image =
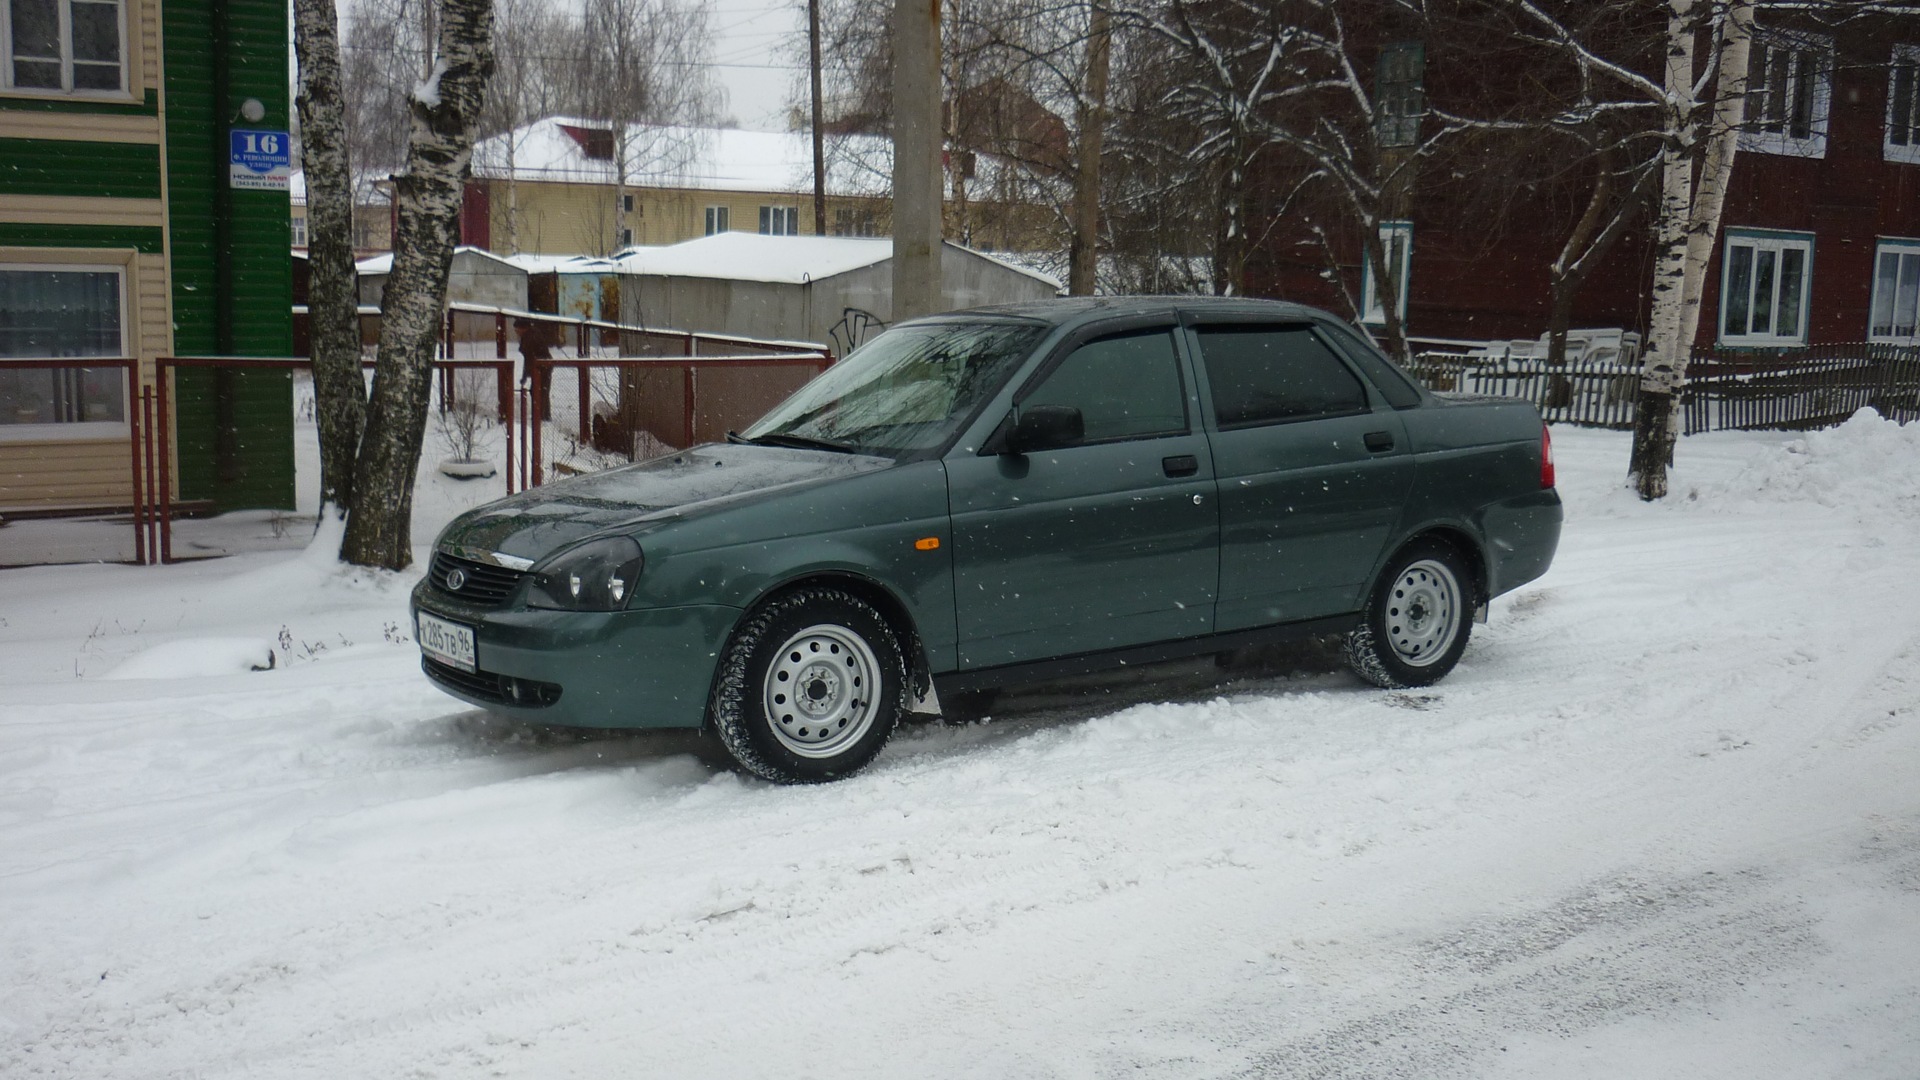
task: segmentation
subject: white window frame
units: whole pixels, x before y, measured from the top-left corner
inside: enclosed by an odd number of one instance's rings
[[[1768,347],[1795,347],[1807,344],[1814,266],[1815,234],[1733,227],[1723,232],[1720,298],[1715,325],[1717,342],[1727,346]],[[1767,302],[1771,310],[1768,332],[1727,334],[1726,319],[1737,247],[1752,251],[1748,285],[1748,327],[1753,323],[1752,314],[1760,286],[1760,275],[1757,270],[1760,253],[1773,254],[1773,274]],[[1784,251],[1797,250],[1803,253],[1802,273],[1795,334],[1779,334],[1780,294],[1783,281]]]
[[[73,80],[72,0],[57,0],[56,6],[59,23],[61,77],[61,88],[15,86],[11,0],[0,0],[0,92],[22,95],[124,98],[131,96],[130,86],[131,47],[129,41],[129,6],[136,0],[87,0],[87,2],[113,3],[117,11],[118,59],[119,85],[115,88],[74,88]]]
[[[762,235],[790,236],[799,234],[799,211],[797,206],[768,204],[759,206],[760,226],[759,230]]]
[[[133,404],[127,397],[128,390],[123,379],[120,391],[122,420],[64,422],[60,421],[19,424],[0,424],[0,443],[117,437],[125,438],[129,429],[128,420]],[[119,351],[106,359],[123,359],[131,355],[128,351],[130,328],[128,267],[124,264],[0,262],[0,270],[36,272],[113,273],[117,282]],[[43,359],[42,358],[0,358],[0,366],[5,366],[9,359]],[[45,359],[68,359],[73,357],[45,357]],[[34,368],[39,372],[60,369]]]
[[[1920,310],[1920,238],[1883,237],[1878,239],[1873,263],[1871,299],[1868,316],[1868,338],[1869,342],[1905,345],[1920,344],[1920,324],[1913,327],[1914,332],[1902,335],[1891,332],[1898,327],[1890,324],[1887,332],[1879,332],[1878,313],[1882,299],[1880,268],[1883,257],[1890,255],[1900,257],[1895,279],[1894,295],[1887,298],[1890,321],[1895,315],[1901,293],[1913,294],[1916,308]],[[1916,323],[1920,323],[1920,312],[1917,312]]]
[[[707,205],[705,209],[705,235],[713,235],[730,231],[730,208],[725,205]]]
[[[304,249],[308,247],[308,223],[306,217],[298,215],[290,216],[290,223],[292,247],[296,249]]]
[[[1813,158],[1824,158],[1826,150],[1834,68],[1834,45],[1831,36],[1780,30],[1755,28],[1753,41],[1771,53],[1778,48],[1788,50],[1789,65],[1786,77],[1791,79],[1800,75],[1809,61],[1819,64],[1812,82],[1812,98],[1809,104],[1809,135],[1800,138],[1785,129],[1785,118],[1764,115],[1756,110],[1756,104],[1766,104],[1771,96],[1770,88],[1760,88],[1749,82],[1745,121],[1739,137],[1739,148],[1744,151]],[[1776,123],[1784,128],[1780,131],[1770,131],[1761,126]]]
[[[1387,248],[1390,258],[1398,262],[1399,277],[1396,304],[1397,315],[1404,324],[1406,318],[1410,289],[1413,225],[1412,221],[1382,221],[1379,226],[1380,241]],[[1362,265],[1362,323],[1372,326],[1384,326],[1385,312],[1377,296],[1370,259],[1363,254]]]
[[[1897,44],[1892,47],[1889,65],[1887,107],[1883,137],[1883,156],[1886,161],[1920,164],[1920,44]],[[1905,117],[1896,116],[1896,89],[1903,74],[1907,80],[1908,95]],[[1895,126],[1905,126],[1906,143],[1895,143]]]

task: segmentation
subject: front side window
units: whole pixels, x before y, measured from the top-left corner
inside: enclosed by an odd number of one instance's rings
[[[1036,389],[1021,398],[1021,406],[1056,405],[1074,407],[1082,414],[1085,444],[1186,433],[1188,429],[1183,384],[1170,331],[1164,329],[1100,337],[1077,348]]]
[[[1405,320],[1409,293],[1412,223],[1403,221],[1381,223],[1379,233],[1388,263],[1395,271],[1396,310],[1400,319]],[[1379,275],[1375,271],[1370,258],[1364,258],[1363,263],[1363,289],[1364,311],[1362,322],[1376,326],[1385,324],[1385,312],[1380,299]]]
[[[1832,39],[1816,35],[1756,30],[1752,41],[1744,124],[1740,139],[1740,150],[1816,158],[1825,156],[1833,64]]]
[[[125,90],[124,10],[119,0],[1,0],[0,41],[5,41],[6,65],[0,73],[0,85],[8,89],[79,93],[121,92]]]
[[[0,432],[15,426],[125,420],[123,373],[121,368],[35,367],[25,360],[124,356],[121,271],[107,268],[26,268],[0,266]]]
[[[1895,45],[1892,51],[1889,75],[1888,104],[1885,128],[1884,157],[1889,161],[1920,163],[1920,45]]]
[[[705,207],[705,235],[712,235],[729,231],[729,207],[716,205]]]
[[[1920,239],[1882,240],[1877,248],[1868,340],[1910,345],[1920,343]]]
[[[1721,343],[1771,346],[1804,344],[1806,340],[1806,316],[1811,270],[1813,237],[1809,234],[1751,233],[1729,230],[1723,244]]]
[[[1236,326],[1199,327],[1197,334],[1217,423],[1225,429],[1325,416],[1346,415],[1367,411],[1367,397],[1360,381],[1307,326],[1268,327]]]

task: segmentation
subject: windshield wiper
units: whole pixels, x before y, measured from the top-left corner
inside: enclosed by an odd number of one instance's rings
[[[771,433],[750,438],[741,438],[743,442],[750,444],[791,448],[823,450],[842,453],[861,453],[861,449],[854,444],[833,440],[808,436],[782,433]]]

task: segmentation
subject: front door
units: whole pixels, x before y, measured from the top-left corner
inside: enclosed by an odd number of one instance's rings
[[[1077,445],[1022,455],[968,455],[949,460],[960,668],[964,670],[1094,652],[1210,632],[1218,573],[1218,516],[1210,450],[1197,422],[1185,372],[1170,326],[1102,336],[1083,342],[1016,399],[1016,408],[1046,404],[1080,409],[1086,433]]]

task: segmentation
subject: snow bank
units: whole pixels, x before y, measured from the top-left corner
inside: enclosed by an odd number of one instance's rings
[[[1762,450],[1737,474],[1710,490],[1714,500],[1781,504],[1807,503],[1874,516],[1920,517],[1920,424],[1899,424],[1864,408],[1839,427],[1814,432]]]
[[[216,677],[272,669],[276,663],[272,643],[263,640],[244,638],[196,638],[170,642],[141,652],[121,664],[104,677],[111,679],[182,679]]]

